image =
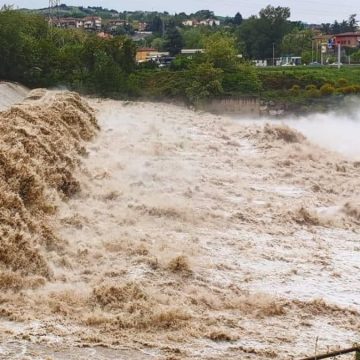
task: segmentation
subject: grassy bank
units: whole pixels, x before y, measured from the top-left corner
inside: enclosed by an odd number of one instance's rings
[[[32,88],[63,86],[82,93],[124,99],[140,99],[178,101],[194,105],[216,98],[228,97],[257,97],[265,101],[279,103],[288,108],[300,111],[310,109],[322,102],[329,103],[346,95],[360,94],[360,68],[345,67],[341,69],[327,67],[319,68],[299,67],[257,68],[238,58],[234,40],[231,36],[221,33],[210,34],[204,46],[205,52],[192,57],[177,56],[169,68],[159,69],[156,64],[137,64],[135,60],[136,46],[127,36],[119,36],[109,39],[100,38],[94,34],[81,31],[49,28],[43,18],[11,11],[0,12],[0,79],[22,83]]]

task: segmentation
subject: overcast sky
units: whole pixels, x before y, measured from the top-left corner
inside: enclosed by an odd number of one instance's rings
[[[360,19],[360,0],[345,0],[341,1],[337,0],[183,0],[179,1],[169,0],[135,0],[127,1],[105,0],[63,0],[62,2],[68,5],[99,6],[120,10],[148,10],[167,11],[172,13],[185,11],[184,12],[188,13],[203,9],[213,10],[218,15],[228,15],[232,16],[238,11],[245,17],[258,13],[259,10],[269,4],[276,6],[290,6],[293,20],[301,20],[311,23],[333,22],[335,19],[340,20],[347,19],[350,14],[359,14],[358,18]],[[37,8],[48,6],[48,0],[10,0],[4,1],[0,0],[0,4],[13,4],[20,7]]]

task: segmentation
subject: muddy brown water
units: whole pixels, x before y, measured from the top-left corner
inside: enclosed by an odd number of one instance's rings
[[[54,276],[40,288],[2,294],[1,310],[6,315],[0,322],[0,358],[39,359],[80,359],[84,358],[115,359],[171,358],[182,359],[260,359],[273,358],[284,359],[313,354],[317,337],[319,352],[348,346],[359,340],[360,289],[357,275],[360,261],[359,220],[356,210],[360,176],[356,161],[307,141],[286,127],[239,123],[230,118],[194,112],[172,105],[91,99],[90,104],[95,110],[101,130],[93,140],[84,144],[87,152],[73,173],[81,186],[81,192],[67,201],[57,200],[57,211],[49,223],[66,247],[44,253]]]

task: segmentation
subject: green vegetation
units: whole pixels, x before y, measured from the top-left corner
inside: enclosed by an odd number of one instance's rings
[[[228,25],[224,27],[207,27],[187,28],[177,26],[175,21],[169,21],[165,34],[155,33],[150,43],[159,50],[167,49],[176,58],[170,67],[162,69],[153,63],[139,64],[135,63],[136,45],[128,36],[118,35],[111,38],[100,38],[96,34],[74,29],[64,29],[50,28],[43,16],[4,8],[0,13],[0,79],[20,82],[31,87],[64,86],[85,93],[124,98],[175,99],[194,104],[216,97],[249,96],[258,96],[263,99],[297,105],[305,105],[321,99],[359,93],[360,85],[360,68],[344,67],[340,69],[328,67],[311,68],[306,66],[257,68],[251,65],[250,59],[256,56],[268,56],[273,47],[272,40],[285,52],[292,52],[304,54],[312,51],[308,47],[313,33],[288,21],[289,9],[268,7],[261,11],[259,15],[244,20],[239,13],[233,18],[225,19]],[[205,49],[203,53],[195,54],[191,56],[179,55],[182,46]],[[161,19],[154,17],[152,24],[159,32],[163,30]],[[204,11],[197,15],[206,19],[215,15]],[[352,56],[356,57],[359,51],[355,51]],[[248,55],[238,57],[239,53]],[[182,18],[186,15],[176,16]]]

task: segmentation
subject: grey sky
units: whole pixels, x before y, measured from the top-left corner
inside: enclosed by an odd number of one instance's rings
[[[209,9],[214,11],[219,15],[233,15],[239,10],[244,17],[258,13],[259,10],[269,4],[276,6],[290,6],[293,20],[301,20],[318,23],[347,19],[349,15],[354,13],[358,14],[360,20],[360,0],[354,0],[275,0],[182,0],[178,1],[168,0],[136,0],[126,1],[104,0],[63,0],[62,2],[68,5],[99,6],[121,10],[151,10],[168,11],[171,13],[184,11],[188,13],[203,9]],[[0,4],[9,3],[21,7],[36,8],[48,6],[48,0],[10,0],[4,1],[0,0]]]

